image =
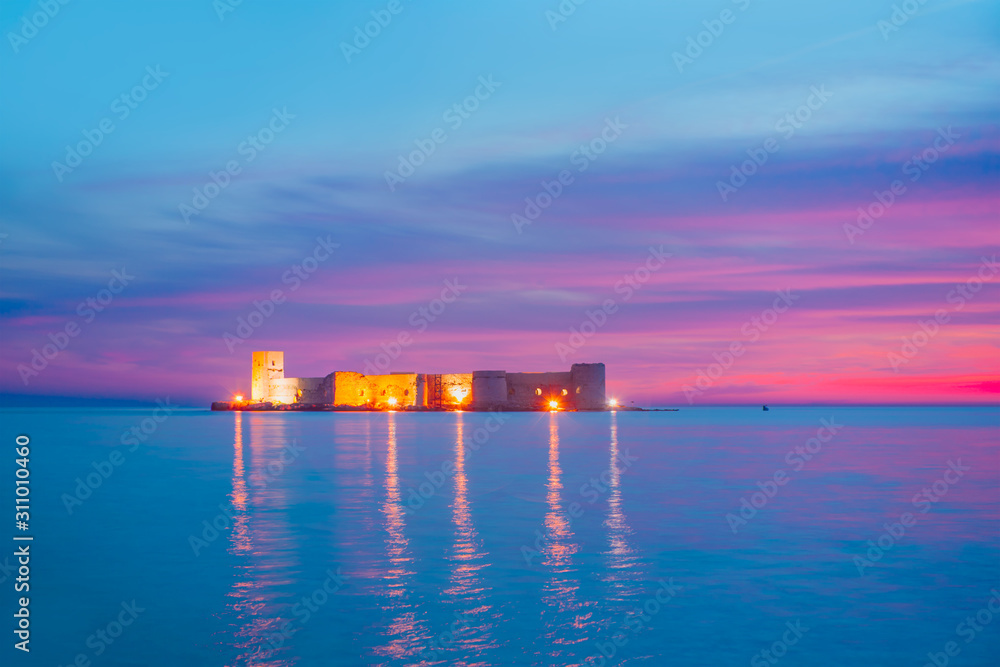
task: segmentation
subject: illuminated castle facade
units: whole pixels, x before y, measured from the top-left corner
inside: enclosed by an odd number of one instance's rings
[[[603,410],[607,408],[605,392],[605,367],[603,363],[575,364],[566,372],[510,373],[503,371],[479,371],[449,374],[395,373],[384,375],[365,375],[355,372],[334,372],[324,377],[302,378],[285,378],[283,352],[277,351],[252,352],[251,401],[256,404],[301,405],[380,409],[549,410],[555,408],[565,410]]]

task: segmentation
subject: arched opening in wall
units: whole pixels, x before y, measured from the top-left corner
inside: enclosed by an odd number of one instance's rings
[[[568,395],[568,390],[566,389],[562,389],[561,394],[564,396]]]
[[[382,395],[384,396],[386,395],[386,391],[384,388],[382,391]]]
[[[539,396],[543,393],[542,392],[541,388],[536,388],[535,393],[538,397]]]
[[[362,397],[366,394],[365,393],[364,389],[360,389],[359,392],[359,396]]]
[[[403,393],[404,396],[408,396],[408,390],[404,390]]]
[[[581,393],[581,387],[579,386],[577,386],[575,390],[576,395]]]

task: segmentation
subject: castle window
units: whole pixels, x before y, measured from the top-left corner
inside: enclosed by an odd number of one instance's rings
[[[579,386],[577,386],[575,391],[577,395],[581,393],[581,387]]]
[[[387,390],[383,389],[382,394],[384,396],[386,395],[386,391]]]
[[[542,392],[541,388],[536,388],[535,393],[538,397],[539,396],[543,393]]]
[[[513,396],[515,392],[515,390],[513,386],[511,386],[510,388],[509,386],[508,394],[509,396]]]
[[[568,394],[568,390],[566,389],[562,389],[561,393],[564,397],[565,396]]]
[[[404,396],[408,396],[408,390],[404,390]]]
[[[359,396],[363,397],[365,392],[364,393],[364,389],[360,389],[359,392]]]

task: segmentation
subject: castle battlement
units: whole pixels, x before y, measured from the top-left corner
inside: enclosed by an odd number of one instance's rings
[[[213,409],[238,409],[255,405],[259,408],[293,406],[337,409],[519,410],[607,410],[605,391],[605,365],[601,363],[573,364],[568,372],[509,372],[501,370],[488,370],[448,374],[398,373],[371,375],[348,371],[336,371],[322,377],[290,378],[284,375],[284,353],[280,351],[258,351],[251,354],[251,395],[249,401],[213,404]]]

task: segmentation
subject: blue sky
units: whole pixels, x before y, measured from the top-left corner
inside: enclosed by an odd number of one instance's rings
[[[304,376],[357,367],[455,272],[470,276],[475,287],[408,355],[406,367],[493,366],[536,371],[565,364],[551,351],[580,315],[653,245],[667,244],[679,259],[671,274],[658,274],[636,304],[587,344],[586,355],[618,365],[624,386],[647,400],[677,400],[681,389],[791,272],[825,309],[776,332],[757,356],[713,388],[719,401],[801,393],[818,401],[845,398],[862,386],[903,399],[982,399],[996,392],[981,376],[984,355],[997,366],[988,323],[996,305],[993,286],[907,370],[929,382],[928,393],[912,396],[908,380],[886,366],[887,351],[937,302],[945,286],[974,273],[984,254],[995,248],[1000,2],[927,2],[889,32],[896,2],[585,2],[552,28],[559,2],[439,3],[402,0],[390,23],[348,63],[340,46],[390,3],[244,2],[220,16],[213,2],[72,2],[66,5],[8,1],[0,8],[3,138],[0,177],[0,271],[5,335],[0,391],[32,394],[158,395],[153,377],[199,401],[242,383],[250,348],[299,350]],[[220,339],[258,294],[267,294],[286,266],[308,253],[318,234],[333,234],[346,250],[236,355]],[[845,244],[841,226],[900,174],[900,165],[949,125],[962,137],[863,241]],[[140,269],[141,277],[46,369],[26,383],[18,369],[122,264]],[[628,128],[524,234],[516,234],[509,217],[570,163],[571,155],[617,117]],[[729,200],[720,200],[718,183],[770,137],[780,137],[781,149]],[[387,190],[385,174],[439,127],[448,138],[394,193]],[[232,159],[242,170],[189,225],[178,208]],[[115,127],[78,167],[58,180],[51,164],[107,118]],[[242,141],[266,126],[276,108],[295,116],[250,163],[238,150]],[[500,84],[458,128],[448,128],[443,112],[474,93],[482,76]],[[142,81],[149,67],[168,74],[124,120],[111,104]],[[776,122],[805,103],[816,86],[831,94],[789,138],[776,133]],[[673,57],[708,28],[722,30],[680,72]],[[10,41],[45,4],[59,11],[26,42]],[[791,348],[818,362],[806,372],[781,354]],[[191,373],[205,390],[180,390]]]

